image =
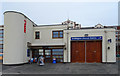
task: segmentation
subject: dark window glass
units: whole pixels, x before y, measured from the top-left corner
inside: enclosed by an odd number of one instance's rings
[[[41,32],[37,31],[35,33],[35,39],[39,39],[40,37],[40,33]]]
[[[58,35],[58,32],[54,32],[52,33]]]
[[[0,38],[0,40],[3,40],[3,38]]]
[[[115,33],[118,34],[118,32]]]
[[[3,41],[0,41],[0,44],[3,44]]]
[[[3,49],[0,49],[0,53],[3,53]]]
[[[53,56],[53,58],[63,58],[63,56]]]
[[[55,55],[63,55],[63,49],[52,49],[52,54]]]
[[[57,59],[55,60],[58,62],[63,62],[63,49],[52,49],[52,57]]]
[[[63,31],[53,31],[53,38],[63,38]]]
[[[3,48],[3,45],[0,45],[0,48]]]
[[[51,55],[51,50],[45,50],[45,55]]]
[[[47,58],[51,58],[51,56],[47,55],[49,56],[44,57]]]
[[[0,30],[0,33],[3,33],[3,30]]]
[[[30,55],[30,49],[27,49],[27,57],[31,56]]]
[[[3,37],[3,34],[0,34],[0,37]]]

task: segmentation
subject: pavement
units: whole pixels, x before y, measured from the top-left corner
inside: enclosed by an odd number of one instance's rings
[[[55,64],[49,63],[45,63],[45,65],[44,66],[40,66],[35,63],[31,64],[27,64],[15,66],[4,66],[3,64],[2,69],[2,73],[5,74],[118,74],[118,62],[114,64],[110,64],[96,63],[65,63],[67,64],[59,63]]]

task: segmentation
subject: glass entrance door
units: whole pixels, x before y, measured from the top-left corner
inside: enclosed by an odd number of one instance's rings
[[[51,49],[45,49],[45,57],[44,55],[45,59],[45,62],[52,62],[52,56]]]
[[[44,56],[44,50],[43,49],[39,49],[39,57],[42,56]]]
[[[32,54],[32,58],[38,58],[39,56],[39,50],[37,49],[33,49]]]

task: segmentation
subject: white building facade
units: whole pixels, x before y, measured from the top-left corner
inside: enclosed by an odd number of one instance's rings
[[[44,56],[46,64],[47,62],[52,62],[52,59],[55,58],[57,59],[57,62],[69,62],[76,63],[74,62],[87,63],[93,63],[112,62],[112,63],[116,62],[116,47],[115,29],[111,28],[93,28],[89,29],[85,28],[81,28],[81,25],[75,24],[73,21],[73,29],[70,25],[70,29],[69,26],[69,22],[67,25],[66,23],[54,25],[41,25],[39,26],[37,25],[27,17],[23,14],[18,12],[10,11],[8,11],[4,13],[4,32],[3,59],[3,64],[9,64],[7,65],[16,64],[23,64],[28,62],[29,58],[37,58],[40,56]]]

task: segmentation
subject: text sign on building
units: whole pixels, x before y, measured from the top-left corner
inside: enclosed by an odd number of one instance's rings
[[[26,33],[26,20],[24,20],[24,33]]]
[[[90,37],[71,37],[71,40],[102,40],[102,36],[92,36]]]

